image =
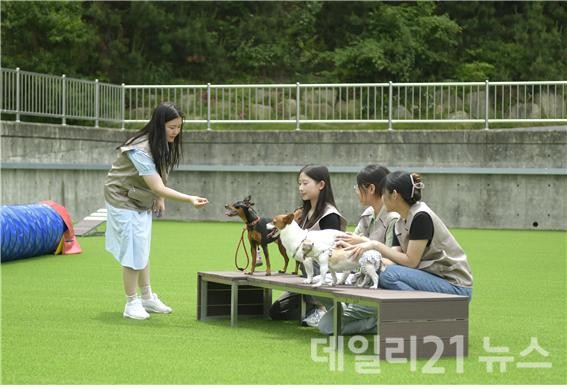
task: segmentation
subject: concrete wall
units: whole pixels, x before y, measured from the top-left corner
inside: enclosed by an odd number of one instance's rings
[[[567,190],[567,128],[558,126],[532,129],[498,130],[354,131],[187,131],[184,135],[184,158],[180,167],[172,176],[170,185],[179,190],[208,197],[212,203],[201,211],[184,204],[167,202],[166,218],[189,220],[225,220],[223,204],[251,194],[259,212],[267,216],[294,209],[299,203],[297,192],[297,171],[307,163],[325,164],[330,168],[337,205],[351,223],[355,223],[362,209],[353,190],[356,174],[367,163],[380,163],[389,167],[421,172],[426,186],[422,198],[452,227],[532,229],[567,229],[567,215],[565,201]],[[115,149],[130,133],[114,130],[26,123],[1,122],[2,204],[28,203],[50,198],[68,207],[74,221],[105,205],[102,190],[106,173],[115,155]]]

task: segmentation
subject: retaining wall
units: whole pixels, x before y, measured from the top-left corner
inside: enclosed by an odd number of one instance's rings
[[[532,229],[567,229],[567,215],[565,201],[567,190],[567,126],[501,130],[422,130],[362,131],[356,130],[324,131],[186,131],[183,135],[183,163],[171,176],[170,185],[179,190],[208,197],[211,204],[199,211],[186,204],[167,202],[165,218],[187,220],[228,220],[224,215],[224,204],[251,195],[259,212],[266,216],[294,209],[300,202],[297,192],[297,171],[307,163],[323,164],[329,166],[337,205],[351,224],[355,224],[362,209],[353,190],[357,172],[368,163],[380,163],[392,168],[421,172],[425,183],[423,198],[450,227]],[[81,127],[27,123],[1,122],[1,184],[2,204],[29,203],[49,198],[65,205],[75,221],[104,206],[103,185],[107,171],[115,155],[115,149],[130,133],[122,131]]]

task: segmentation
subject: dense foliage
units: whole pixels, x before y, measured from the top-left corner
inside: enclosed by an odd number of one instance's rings
[[[32,71],[131,84],[266,82],[362,82],[406,81],[563,80],[567,74],[567,2],[160,2],[89,2],[1,1],[1,66]]]

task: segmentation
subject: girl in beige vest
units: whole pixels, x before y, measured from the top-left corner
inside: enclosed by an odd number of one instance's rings
[[[347,224],[346,220],[340,213],[335,204],[329,171],[326,166],[307,165],[301,169],[298,175],[298,186],[299,194],[302,200],[302,214],[298,223],[303,229],[312,230],[334,229],[344,231]],[[272,305],[269,312],[272,319],[277,320],[294,320],[299,318],[300,313],[301,295],[286,292]],[[326,310],[322,302],[306,295],[307,310],[308,314],[305,320],[305,324],[315,326]],[[318,263],[314,262],[314,274],[319,274],[319,268]],[[305,272],[302,264],[302,271]]]
[[[394,225],[400,216],[395,212],[390,212],[384,207],[381,196],[384,179],[390,172],[386,167],[375,164],[371,164],[362,169],[357,175],[356,179],[357,183],[354,187],[355,192],[361,204],[367,207],[361,215],[354,232],[346,234],[341,238],[344,242],[353,245],[373,240],[385,243],[388,247],[392,245],[394,238]],[[368,333],[376,333],[376,309],[362,305],[344,303],[341,321],[341,335],[348,335]],[[331,335],[333,331],[333,307],[321,319],[318,325],[320,332],[327,335]],[[380,263],[381,254],[374,250],[368,250],[363,253],[360,262],[369,261]]]
[[[375,241],[364,242],[349,248],[355,250],[360,254],[367,250],[378,250],[390,263],[380,277],[380,287],[387,289],[410,290],[419,290],[468,296],[472,296],[472,275],[466,254],[440,218],[421,200],[421,190],[425,187],[419,174],[398,171],[388,174],[383,185],[382,199],[386,208],[390,211],[398,212],[400,217],[395,226],[395,238],[392,248],[381,242]]]
[[[148,124],[118,148],[118,154],[109,172],[105,183],[104,192],[108,214],[106,233],[106,248],[122,265],[124,288],[127,302],[122,316],[129,318],[141,320],[149,318],[148,312],[169,313],[173,310],[163,303],[152,290],[150,284],[149,258],[151,237],[152,211],[159,217],[165,209],[164,198],[189,203],[198,208],[205,206],[209,202],[206,198],[184,194],[166,186],[167,178],[173,167],[177,166],[181,155],[183,115],[173,103],[162,103],[153,112],[152,117]],[[135,294],[138,286],[141,292],[141,299]]]

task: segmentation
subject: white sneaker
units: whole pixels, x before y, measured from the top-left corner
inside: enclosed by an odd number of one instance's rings
[[[143,307],[141,299],[137,298],[130,302],[126,303],[125,308],[123,313],[123,317],[138,320],[144,320],[149,318],[150,316]]]
[[[146,299],[142,298],[142,304],[144,309],[149,312],[160,313],[171,313],[173,309],[166,305],[158,298],[157,294],[153,293],[151,299]]]
[[[313,327],[317,327],[319,322],[323,316],[326,312],[327,311],[321,308],[316,308],[310,315],[305,318],[303,322],[308,326]]]

